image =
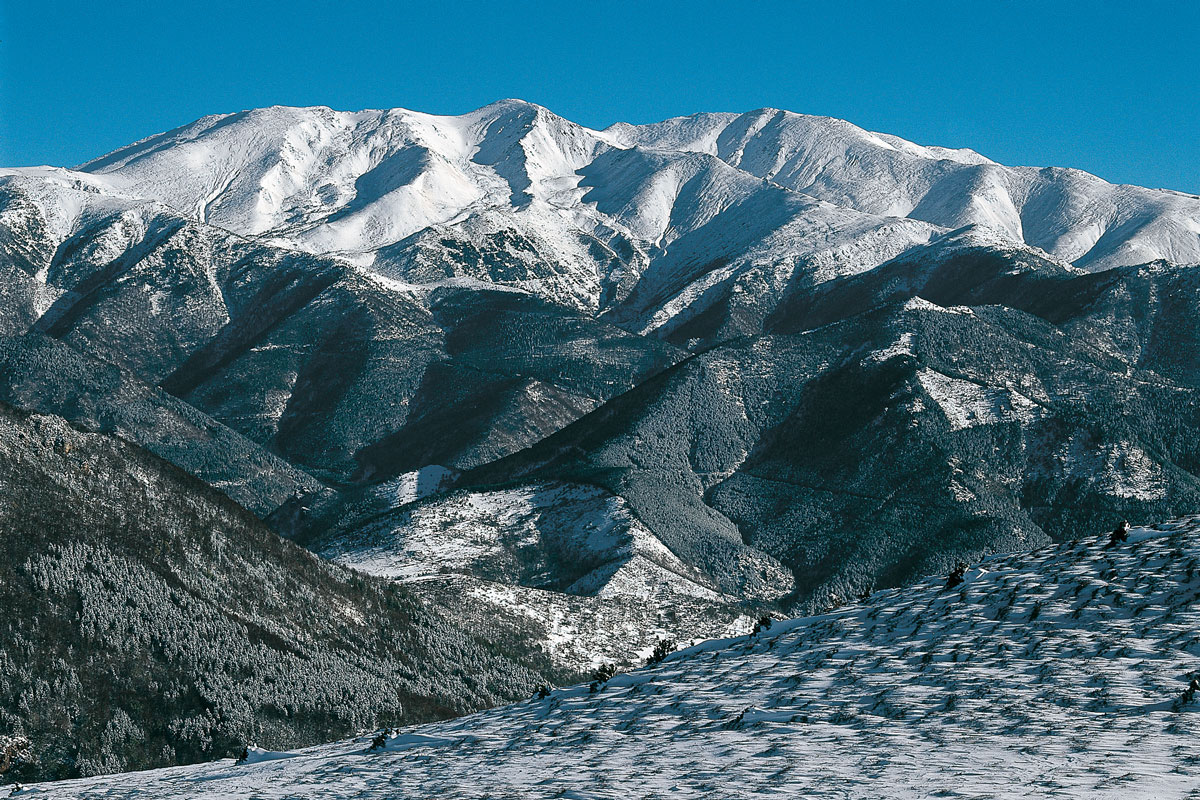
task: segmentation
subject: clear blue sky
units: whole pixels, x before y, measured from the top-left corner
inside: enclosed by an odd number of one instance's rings
[[[1200,192],[1200,3],[961,0],[950,2],[755,1],[627,2],[341,2],[50,0],[0,0],[0,165],[74,164],[206,114],[274,104],[327,105],[341,109],[400,106],[439,113],[460,113],[502,97],[524,97],[582,124],[600,128],[618,120],[645,122],[701,110],[746,110],[768,106],[837,117],[927,144],[970,147],[1006,164],[1078,166],[1110,180]]]

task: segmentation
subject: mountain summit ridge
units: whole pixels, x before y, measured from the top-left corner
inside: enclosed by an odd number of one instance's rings
[[[643,125],[616,123],[600,131],[578,125],[537,104],[508,98],[458,116],[427,114],[402,108],[345,112],[323,107],[275,106],[207,117],[92,159],[77,168],[102,187],[132,197],[157,200],[198,221],[210,221],[243,235],[266,235],[308,252],[353,254],[361,261],[378,259],[378,251],[430,226],[453,224],[486,208],[522,207],[535,200],[576,216],[568,227],[586,230],[590,214],[576,175],[610,150],[649,149],[677,154],[700,153],[718,158],[741,172],[839,206],[875,216],[912,218],[950,229],[973,223],[995,226],[1011,238],[1092,270],[1165,258],[1176,263],[1200,262],[1200,198],[1109,183],[1080,170],[1003,166],[971,150],[921,146],[889,134],[871,132],[842,120],[767,108],[744,113],[701,113]]]

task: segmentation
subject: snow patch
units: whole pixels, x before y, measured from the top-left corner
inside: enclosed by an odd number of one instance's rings
[[[988,425],[1015,421],[1028,423],[1041,414],[1041,408],[1026,396],[1012,389],[999,389],[985,386],[966,380],[951,377],[927,368],[922,368],[917,374],[919,382],[924,390],[940,409],[950,424],[952,430],[962,430],[982,425]]]
[[[239,765],[251,765],[266,762],[295,758],[298,754],[289,752],[279,751],[271,751],[255,746],[250,746],[246,748],[246,756],[238,760]]]
[[[904,332],[897,341],[885,348],[868,354],[867,360],[874,362],[883,362],[898,356],[917,356],[914,347],[914,335],[910,332]]]

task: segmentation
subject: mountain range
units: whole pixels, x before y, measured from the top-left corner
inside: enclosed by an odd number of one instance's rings
[[[7,481],[44,494],[0,509],[10,568],[20,570],[77,534],[157,574],[230,608],[257,603],[249,576],[214,565],[200,526],[166,515],[130,540],[120,514],[199,504],[239,516],[220,535],[256,549],[242,561],[280,582],[280,605],[229,621],[244,639],[263,626],[277,647],[380,653],[371,673],[402,661],[414,686],[437,685],[467,662],[492,664],[488,687],[446,688],[455,701],[441,708],[408,699],[396,724],[493,705],[544,681],[567,684],[605,663],[638,664],[666,637],[680,641],[745,634],[763,614],[810,614],[1001,551],[1025,551],[1133,521],[1195,513],[1200,494],[1200,196],[1112,184],[1078,170],[1004,166],[972,151],[922,146],[836,120],[768,109],[589,130],[530,103],[507,99],[461,116],[275,107],[204,118],[77,166],[0,169],[0,408],[6,416]],[[61,777],[221,756],[251,735],[270,694],[227,712],[207,747],[169,745],[178,717],[116,704],[89,712],[88,730],[132,724],[165,747],[151,754],[122,743],[79,749],[79,714],[30,716],[32,700],[74,708],[88,675],[42,687],[26,680],[51,654],[2,662],[4,726],[36,737],[44,757],[21,775]],[[349,716],[342,697],[319,697],[258,743],[293,748],[368,726],[396,709],[374,699]],[[285,601],[309,593],[421,640],[420,667],[386,641],[343,642],[337,625],[306,634],[310,612]],[[96,492],[81,464],[44,458],[53,441],[27,432],[50,426],[108,452],[112,493]],[[120,493],[131,462],[172,477],[153,492]],[[67,601],[51,628],[73,647],[90,646]],[[43,506],[79,516],[78,532],[48,528]],[[160,539],[191,555],[190,572],[162,558]],[[24,579],[15,607],[36,608],[41,584]],[[212,667],[235,682],[247,667],[230,660]],[[167,674],[194,696],[199,674]],[[389,602],[425,609],[399,618]]]

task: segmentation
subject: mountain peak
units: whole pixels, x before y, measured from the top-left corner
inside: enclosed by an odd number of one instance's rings
[[[759,185],[727,177],[695,183],[695,153],[716,158],[744,175],[838,207],[843,219],[863,214],[862,225],[882,225],[886,218],[904,218],[948,231],[977,223],[999,231],[1016,246],[1032,246],[1089,271],[1161,258],[1177,263],[1200,263],[1200,200],[1186,195],[1115,186],[1077,170],[1004,167],[971,150],[919,145],[889,134],[871,132],[843,120],[766,107],[743,113],[700,113],[644,125],[617,123],[600,132],[574,123],[535,103],[508,97],[458,116],[430,115],[401,108],[347,112],[324,107],[275,106],[207,117],[133,144],[85,164],[80,170],[101,178],[112,194],[165,204],[185,216],[312,253],[348,255],[367,266],[411,236],[445,225],[493,228],[498,214],[545,254],[584,266],[589,237],[629,237],[633,251],[648,251],[744,201]],[[619,160],[611,153],[632,148],[657,151],[656,160]],[[596,278],[572,289],[598,297]],[[756,226],[785,212],[777,203],[769,215],[756,215]],[[702,194],[680,193],[689,185]]]

